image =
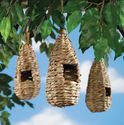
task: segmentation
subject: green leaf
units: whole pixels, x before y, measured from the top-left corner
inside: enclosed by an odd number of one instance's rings
[[[54,46],[54,44],[53,43],[49,43],[48,45],[44,42],[43,42],[40,47],[40,51],[41,53],[45,52],[45,54],[49,57],[52,50]]]
[[[10,125],[9,119],[8,118],[10,115],[11,114],[6,111],[5,111],[1,113],[0,120],[2,125]]]
[[[116,29],[116,27],[111,27],[107,26],[109,27],[104,27],[103,30],[103,37],[107,39],[108,41],[108,45],[115,53],[115,59],[120,56],[121,56],[124,50],[123,49],[124,45],[123,47],[123,41],[124,40],[120,41],[120,36]]]
[[[40,41],[41,43],[42,39],[41,33],[37,33],[39,34],[36,34],[35,39],[36,42]]]
[[[42,54],[45,50],[46,52],[47,44],[44,42],[43,42],[40,47],[40,51]]]
[[[92,37],[92,35],[90,36],[91,35],[87,35],[83,36],[81,33],[79,40],[79,43],[80,47],[78,47],[82,50],[83,54],[87,49],[91,47],[95,41]]]
[[[0,72],[4,70],[6,67],[4,64],[0,63]]]
[[[0,32],[4,40],[7,41],[8,38],[11,31],[11,22],[10,17],[4,17],[1,22],[0,25]]]
[[[11,114],[6,111],[5,111],[3,112],[2,113],[2,117],[4,118],[8,118],[10,115]]]
[[[50,38],[56,39],[56,34],[52,31],[50,35],[52,37]]]
[[[115,59],[114,57],[115,60],[123,54],[124,50],[124,39],[121,39],[116,46],[116,49],[114,50],[115,52]]]
[[[8,96],[12,94],[12,90],[10,89],[4,89],[3,94],[7,96]]]
[[[69,33],[76,28],[79,24],[81,20],[82,15],[80,11],[76,11],[74,12],[68,17],[67,24],[67,28]]]
[[[42,38],[45,39],[51,34],[52,30],[52,25],[50,20],[45,20],[41,25],[41,30]]]
[[[10,109],[13,109],[11,108],[15,106],[14,103],[12,103],[12,100],[8,97],[4,97],[3,101],[1,103],[0,101],[0,106],[5,106]]]
[[[118,1],[119,5],[118,10],[120,10],[120,24],[123,28],[124,26],[124,1]]]
[[[11,98],[14,103],[19,105],[24,106],[26,104],[18,98],[14,93]]]
[[[3,96],[0,96],[0,111],[3,111],[5,109],[5,105],[3,104],[4,98]]]
[[[103,12],[103,16],[105,21],[107,25],[109,25],[113,27],[117,27],[117,26],[120,22],[120,16],[119,18],[120,14],[118,10],[119,9],[117,5],[118,4],[112,4],[110,3],[106,5]]]
[[[97,42],[96,46],[95,44],[94,47],[94,52],[96,59],[96,60],[100,60],[100,59],[105,57],[108,53],[109,51],[108,43],[106,39],[101,37]]]
[[[110,66],[109,65],[109,53],[112,51],[108,51],[110,52],[104,56],[104,59],[103,57],[106,67]]]
[[[22,22],[24,17],[24,15],[23,8],[18,4],[15,5],[15,10],[17,14],[17,16],[19,20],[19,22]]]
[[[6,13],[6,9],[4,7],[0,7],[0,13],[1,11],[0,16],[0,22],[2,17],[3,18],[4,17]]]
[[[3,84],[8,83],[14,79],[10,76],[6,74],[2,73],[0,73],[0,83]]]
[[[121,24],[124,28],[124,15],[122,13],[120,16]]]
[[[93,8],[89,10],[85,12],[85,13],[82,18],[80,30],[81,31],[85,30],[84,31],[88,30],[92,30],[93,32],[92,28],[95,29],[97,29],[98,32],[100,24],[99,22],[100,18],[100,14],[98,10],[94,8]]]
[[[69,0],[67,4],[64,9],[64,12],[67,13],[72,13],[77,10],[81,10],[86,7],[88,2],[87,2],[84,0]]]
[[[12,9],[12,14],[11,12],[13,23],[16,24],[22,24],[22,23],[24,19],[24,14],[23,9],[19,4],[15,4]]]
[[[12,54],[10,50],[6,47],[3,48],[5,49],[1,49],[0,52],[0,59],[3,64],[7,67],[9,62],[13,55]]]
[[[53,11],[52,15],[52,19],[55,24],[62,28],[66,27],[64,26],[65,24],[65,17],[64,16],[60,11],[56,10],[57,11]]]
[[[94,44],[96,43],[96,42],[100,37],[101,31],[100,33],[99,22],[100,17],[99,13],[97,9],[93,8],[93,9],[88,10],[84,15],[82,19],[80,28],[81,34],[79,40],[80,48],[84,54],[85,50],[86,50]]]
[[[5,108],[6,107],[0,104],[0,111],[3,111]]]
[[[53,43],[49,43],[47,46],[46,51],[45,51],[47,56],[50,57],[50,54],[54,46],[54,44]]]
[[[26,101],[27,105],[31,107],[32,108],[34,108],[34,105],[28,101]]]

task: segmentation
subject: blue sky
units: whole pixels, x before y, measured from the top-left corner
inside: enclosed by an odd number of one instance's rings
[[[124,125],[124,119],[123,121],[124,111],[124,72],[123,68],[124,66],[124,62],[122,57],[118,58],[115,62],[114,60],[113,62],[114,56],[113,52],[110,56],[109,63],[109,67],[108,71],[109,73],[112,86],[112,105],[110,109],[106,112],[98,113],[91,113],[86,106],[85,101],[85,92],[87,84],[87,79],[90,67],[94,57],[93,50],[91,49],[87,50],[85,54],[81,54],[81,50],[77,49],[79,48],[78,40],[79,36],[78,28],[72,32],[69,36],[72,42],[73,46],[76,51],[78,59],[79,59],[81,74],[82,74],[81,91],[80,98],[78,104],[74,106],[63,108],[62,109],[53,107],[47,103],[45,92],[45,77],[47,73],[48,65],[48,59],[45,54],[40,54],[37,49],[37,45],[33,45],[34,50],[35,49],[39,66],[40,67],[41,81],[41,90],[39,96],[38,96],[30,101],[34,104],[35,109],[32,109],[27,106],[23,108],[24,107],[16,106],[11,112],[11,116],[10,118],[12,125]],[[9,68],[4,71],[14,77],[15,73],[16,63],[16,57],[15,57],[10,61]],[[13,82],[10,84],[14,84]]]

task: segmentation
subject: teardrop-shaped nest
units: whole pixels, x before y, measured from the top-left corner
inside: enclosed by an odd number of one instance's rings
[[[65,30],[61,30],[60,36],[58,37],[56,41],[53,49],[50,56],[48,72],[47,76],[46,93],[47,99],[50,104],[54,106],[61,107],[69,106],[74,105],[78,102],[80,87],[80,78],[79,80],[80,75],[79,70],[79,66],[78,61],[73,48],[69,39],[68,38],[66,32],[65,34]]]
[[[111,106],[112,100],[111,93],[111,89],[109,77],[107,73],[107,70],[103,59],[99,61],[94,61],[91,68],[89,76],[88,85],[86,95],[86,103],[88,107],[91,112],[100,112],[105,111]]]
[[[37,95],[39,94],[40,86],[40,78],[38,66],[35,54],[31,46],[32,45],[26,44],[24,45],[23,45],[20,51],[20,54],[17,61],[16,71],[15,82],[15,92],[16,96],[20,98],[21,99],[31,99]]]

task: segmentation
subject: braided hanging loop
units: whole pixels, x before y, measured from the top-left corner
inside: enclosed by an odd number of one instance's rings
[[[86,103],[88,107],[91,112],[100,112],[105,111],[111,106],[112,100],[111,93],[111,89],[109,77],[107,73],[107,70],[103,59],[99,61],[94,61],[93,63],[90,71],[88,83],[86,95]]]
[[[46,93],[47,99],[50,104],[54,106],[61,107],[69,106],[74,105],[78,102],[80,87],[80,81],[79,77],[80,77],[78,60],[77,59],[74,49],[72,47],[71,43],[66,34],[64,29],[62,29],[59,36],[56,41],[53,49],[50,56],[48,72],[47,77],[46,89]]]
[[[38,66],[35,54],[30,44],[29,43],[29,34],[30,36],[29,32],[26,32],[26,44],[23,45],[20,51],[19,57],[18,57],[16,69],[15,84],[15,94],[21,99],[31,99],[37,95],[39,94],[40,86],[40,78]]]

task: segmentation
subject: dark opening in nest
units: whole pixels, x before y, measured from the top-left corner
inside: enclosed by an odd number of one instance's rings
[[[64,72],[64,76],[65,80],[68,80],[77,82],[78,77],[78,73],[77,64],[63,64]]]
[[[31,70],[27,71],[22,71],[21,74],[21,81],[23,82],[27,80],[33,81],[32,74]]]
[[[109,87],[105,87],[106,95],[107,96],[111,96],[111,89]]]

